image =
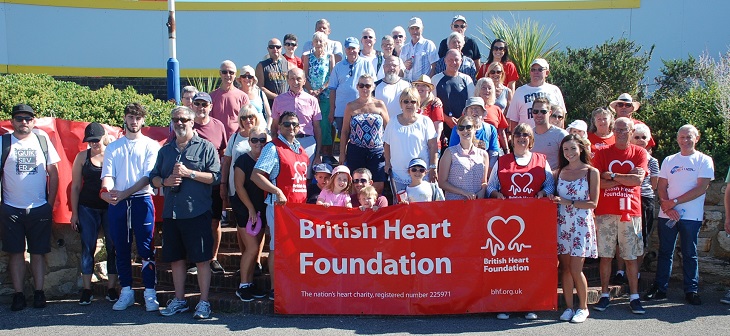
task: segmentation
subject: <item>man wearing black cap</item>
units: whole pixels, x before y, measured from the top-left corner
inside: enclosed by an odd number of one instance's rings
[[[479,50],[478,45],[472,38],[466,36],[465,32],[467,28],[467,22],[465,17],[461,15],[457,15],[452,18],[452,21],[450,27],[452,32],[456,32],[464,36],[464,44],[462,50],[463,56],[471,59],[474,61],[476,69],[479,69],[481,54]],[[440,43],[438,54],[440,58],[444,58],[448,50],[450,49],[447,42],[447,39],[443,39]]]
[[[198,136],[211,142],[218,151],[219,155],[219,159],[222,159],[224,151],[227,145],[227,136],[226,131],[222,122],[209,116],[213,107],[211,98],[206,92],[199,92],[194,96],[192,108],[195,114],[193,129],[197,131]],[[222,235],[221,227],[222,209],[228,206],[227,198],[224,200],[221,195],[227,195],[227,188],[227,184],[217,184],[213,186],[212,205],[212,221],[211,225],[213,232],[213,258],[211,261],[211,272],[222,275],[225,271],[218,261],[217,256],[220,244],[220,240]],[[226,192],[221,193],[221,188],[226,189]],[[192,273],[192,269],[188,270]]]
[[[24,309],[26,305],[26,299],[23,293],[26,266],[24,256],[27,241],[27,250],[31,257],[30,263],[34,281],[35,292],[33,304],[36,309],[46,307],[46,301],[43,289],[45,272],[45,254],[50,252],[52,213],[58,187],[58,172],[56,163],[60,161],[60,157],[53,146],[44,134],[31,135],[35,124],[35,112],[29,105],[19,104],[12,108],[12,119],[13,133],[2,137],[3,158],[2,167],[2,215],[0,231],[2,232],[2,250],[9,254],[9,271],[15,292],[11,308],[12,312]]]

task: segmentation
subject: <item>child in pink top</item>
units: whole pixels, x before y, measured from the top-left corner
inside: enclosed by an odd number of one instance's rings
[[[341,164],[332,171],[332,175],[322,191],[319,195],[316,204],[326,206],[324,207],[335,206],[340,206],[352,208],[351,198],[349,192],[352,185],[352,179],[349,168]]]

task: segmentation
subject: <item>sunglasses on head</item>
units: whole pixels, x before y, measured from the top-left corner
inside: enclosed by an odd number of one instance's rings
[[[256,115],[252,114],[250,115],[244,115],[240,116],[240,119],[243,120],[254,120],[256,117]]]
[[[550,111],[548,110],[534,110],[533,108],[532,113],[535,114],[541,114],[545,115]]]
[[[507,49],[506,47],[496,47],[496,46],[491,49],[494,51],[503,51]]]
[[[489,71],[490,76],[491,75],[498,74],[502,74],[502,71],[496,70],[493,70]]]
[[[269,44],[268,49],[280,49],[283,47],[280,45],[270,45]]]
[[[253,79],[254,77],[253,75],[247,74],[244,74],[240,75],[240,78],[247,79]]]
[[[290,128],[288,127],[298,127],[300,123],[296,122],[285,121],[280,124],[284,127]]]
[[[208,107],[209,105],[209,103],[205,102],[196,101],[192,103],[196,106]]]
[[[414,100],[403,100],[402,103],[407,105],[410,104],[415,104],[418,102]]]
[[[358,83],[357,86],[359,88],[365,88],[369,89],[373,86],[371,84],[363,83]]]
[[[473,125],[458,125],[457,127],[458,131],[471,130],[473,127]]]
[[[630,107],[633,107],[633,104],[631,103],[617,102],[616,105],[618,107],[628,107],[626,108]]]
[[[27,116],[14,116],[13,119],[17,122],[21,122],[25,121],[26,122],[31,122],[34,118],[35,117]]]
[[[410,171],[415,173],[416,172],[425,173],[426,169],[422,167],[412,167],[411,166]]]
[[[455,24],[454,23],[453,28],[465,28],[468,26],[465,24]]]
[[[236,72],[235,71],[225,70],[220,70],[221,75],[222,74],[235,75]]]
[[[285,42],[284,45],[288,47],[293,47],[297,46],[297,43],[295,42]]]
[[[524,133],[513,133],[513,136],[516,138],[529,138],[531,134],[526,132]]]
[[[249,141],[253,144],[259,144],[257,143],[265,144],[267,142],[267,138],[266,137],[256,138],[252,138],[254,137],[250,138],[249,137]]]
[[[353,179],[353,184],[365,184],[369,182],[369,180],[364,178],[360,178],[362,179]]]
[[[184,118],[173,117],[172,119],[171,119],[173,123],[177,123],[179,122],[186,123],[194,119]]]

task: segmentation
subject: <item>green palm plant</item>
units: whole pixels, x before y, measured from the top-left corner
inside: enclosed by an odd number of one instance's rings
[[[189,83],[197,88],[201,92],[206,92],[208,93],[213,91],[219,87],[220,83],[220,78],[217,74],[205,76],[202,73],[195,77],[187,77],[188,84]]]
[[[532,61],[537,58],[547,58],[552,52],[556,50],[558,43],[549,44],[549,41],[554,31],[554,26],[546,27],[531,19],[519,20],[513,16],[514,25],[510,25],[503,19],[498,17],[494,17],[489,21],[484,21],[484,26],[487,26],[492,34],[488,34],[482,27],[477,27],[477,31],[480,33],[481,37],[477,36],[478,40],[489,48],[494,38],[500,38],[506,41],[509,47],[510,57],[520,75],[519,85],[529,82],[529,70]]]

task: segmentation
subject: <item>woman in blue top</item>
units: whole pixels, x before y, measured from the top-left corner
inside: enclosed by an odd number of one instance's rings
[[[478,123],[475,136],[477,141],[476,146],[487,151],[489,155],[489,169],[493,166],[499,156],[500,149],[498,141],[498,134],[496,128],[492,125],[483,121],[486,114],[486,112],[483,99],[479,97],[470,97],[467,101],[466,106],[463,111],[462,115],[470,115],[482,122]],[[455,128],[454,128],[449,139],[449,147],[459,144],[460,138]]]

